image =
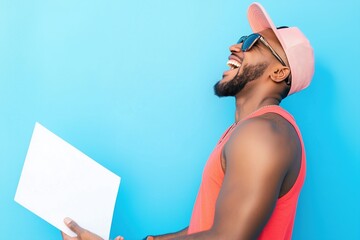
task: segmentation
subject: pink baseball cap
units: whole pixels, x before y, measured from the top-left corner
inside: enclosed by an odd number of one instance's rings
[[[277,37],[285,53],[290,66],[291,76],[291,86],[288,95],[292,94],[308,87],[312,79],[314,72],[314,53],[309,41],[301,31],[296,27],[283,28],[277,29],[269,16],[263,6],[255,2],[250,5],[248,11],[248,20],[253,32],[257,33],[266,29],[271,28]]]

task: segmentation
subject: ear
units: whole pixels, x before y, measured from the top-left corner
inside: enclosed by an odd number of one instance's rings
[[[273,81],[278,83],[283,81],[289,76],[290,72],[290,71],[289,67],[283,66],[279,66],[275,68],[273,68],[275,69],[271,72],[270,77]]]

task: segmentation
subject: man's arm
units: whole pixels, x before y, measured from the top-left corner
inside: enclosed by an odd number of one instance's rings
[[[79,226],[76,222],[69,218],[64,218],[64,222],[73,232],[77,234],[77,237],[71,237],[66,234],[62,232],[61,233],[63,240],[104,240],[97,235]],[[148,236],[144,239],[149,240],[165,240],[183,236],[187,234],[188,227],[187,227],[182,230],[178,231],[178,232],[155,236]],[[117,240],[124,240],[123,236],[118,236],[114,239]]]
[[[258,118],[247,121],[232,134],[231,138],[224,147],[223,154],[226,164],[224,180],[217,201],[216,205],[214,222],[212,228],[206,231],[173,239],[176,239],[256,239],[269,219],[277,201],[283,180],[289,168],[291,151],[287,149],[287,140],[282,131],[272,124],[271,120]]]
[[[188,229],[188,227],[185,228],[177,232],[166,234],[153,236],[149,236],[145,239],[148,240],[166,240],[187,235]]]

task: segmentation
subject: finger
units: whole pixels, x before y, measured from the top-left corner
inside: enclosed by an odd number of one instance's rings
[[[124,237],[120,236],[119,236],[114,239],[116,240],[124,240]]]
[[[73,240],[77,238],[75,238],[71,237],[63,232],[61,230],[62,239],[65,240]]]
[[[79,226],[76,222],[71,219],[67,217],[67,218],[64,219],[64,222],[67,226],[69,228],[75,233],[78,235],[79,235],[85,230]]]
[[[62,238],[64,240],[68,240],[69,238],[69,236],[63,232],[61,232]]]

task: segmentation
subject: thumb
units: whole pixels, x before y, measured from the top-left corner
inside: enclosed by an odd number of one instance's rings
[[[85,230],[79,226],[76,222],[71,219],[67,217],[64,219],[64,223],[68,226],[67,227],[70,229],[75,233],[78,235],[79,235]]]

